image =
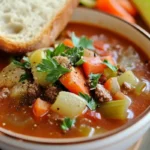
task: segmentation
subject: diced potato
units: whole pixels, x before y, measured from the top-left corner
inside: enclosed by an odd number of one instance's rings
[[[120,86],[125,82],[129,83],[132,87],[135,87],[138,83],[139,80],[138,79],[133,73],[132,71],[126,71],[126,72],[119,76],[118,77],[118,81],[120,85]]]
[[[43,72],[38,72],[37,69],[37,65],[41,63],[42,62],[42,58],[43,60],[46,56],[45,57],[45,53],[43,49],[39,50],[37,50],[30,55],[29,58],[31,65],[33,76],[36,83],[41,85],[44,86],[48,85],[48,82],[46,80],[47,73]]]
[[[79,115],[83,112],[86,107],[87,103],[84,99],[79,96],[69,92],[65,92],[64,91],[60,92],[54,104],[52,104],[51,109],[55,112],[56,112],[61,115],[67,117],[73,118]]]
[[[12,87],[19,82],[20,78],[21,75],[25,73],[26,72],[22,69],[17,67],[15,64],[11,63],[9,65],[3,69],[0,73],[0,88],[5,87],[11,88]]]
[[[101,104],[99,108],[98,107],[98,111],[100,111],[100,112],[104,117],[112,119],[116,119],[123,120],[127,118],[127,110],[129,106],[129,101],[127,100],[119,100],[115,101],[108,102]]]
[[[10,98],[11,98],[16,102],[14,103],[18,104],[22,103],[27,94],[28,85],[28,81],[23,82],[25,83],[20,82],[18,83],[14,86],[13,87],[10,91]]]
[[[104,86],[111,94],[115,94],[116,92],[120,91],[120,86],[118,82],[117,77],[113,77],[109,79],[105,82]]]

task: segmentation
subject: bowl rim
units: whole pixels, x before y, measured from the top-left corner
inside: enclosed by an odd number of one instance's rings
[[[8,140],[14,139],[12,140],[16,140],[20,139],[24,141],[22,142],[36,144],[53,145],[59,145],[57,146],[64,145],[72,145],[87,143],[96,141],[108,138],[109,137],[113,136],[119,133],[120,132],[124,131],[129,128],[130,128],[135,125],[142,121],[143,118],[150,114],[150,105],[145,111],[136,118],[128,123],[118,128],[108,132],[101,135],[94,136],[89,138],[84,137],[80,138],[65,138],[67,139],[59,138],[61,139],[55,138],[43,138],[31,136],[21,134],[10,131],[1,127],[0,126],[0,131],[2,135],[8,138],[10,139]],[[133,28],[138,32],[139,32],[144,36],[150,41],[150,34],[141,27],[135,24],[135,25],[132,24],[116,16],[114,16],[110,14],[100,11],[88,9],[88,8],[79,7],[77,8],[78,10],[83,9],[81,10],[86,9],[86,10],[107,15],[118,20],[119,20],[132,28]],[[23,135],[26,138],[22,138]],[[6,141],[4,142],[8,144]],[[49,140],[52,139],[52,141]],[[56,140],[56,142],[53,141]],[[13,133],[13,137],[12,135]]]

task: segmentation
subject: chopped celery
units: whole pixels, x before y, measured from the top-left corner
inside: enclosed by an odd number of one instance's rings
[[[123,120],[127,118],[127,110],[129,106],[129,101],[127,100],[117,100],[115,101],[107,102],[100,105],[100,108],[99,106],[98,111],[100,111],[100,112],[104,117],[112,119],[116,119]]]
[[[107,68],[104,70],[104,74],[107,78],[107,79],[111,77],[116,77],[117,76],[117,72],[113,71],[109,68]]]
[[[133,88],[138,84],[138,78],[134,75],[132,71],[126,71],[126,72],[119,76],[118,77],[118,81],[121,87],[121,84],[122,86],[124,82],[126,82],[130,84]]]
[[[146,86],[146,83],[144,82],[139,82],[136,87],[135,89],[135,93],[138,95],[140,95],[143,91]]]
[[[96,0],[80,0],[80,3],[85,6],[91,8],[95,7],[96,3]]]
[[[48,82],[46,80],[47,73],[43,72],[38,72],[37,69],[37,65],[42,62],[42,58],[43,59],[46,57],[45,54],[44,50],[42,49],[38,50],[37,50],[32,53],[29,57],[29,58],[31,65],[33,76],[36,83],[41,85],[44,86],[48,85]]]
[[[116,92],[120,91],[120,86],[118,82],[117,77],[113,77],[109,79],[105,82],[104,86],[111,94],[115,94]]]

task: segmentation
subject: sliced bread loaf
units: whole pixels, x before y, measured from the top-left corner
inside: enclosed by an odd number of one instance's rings
[[[1,3],[0,8],[0,49],[12,53],[23,53],[34,50],[39,48],[46,47],[53,43],[54,41],[67,24],[71,16],[74,9],[77,5],[78,4],[78,0],[0,0]]]

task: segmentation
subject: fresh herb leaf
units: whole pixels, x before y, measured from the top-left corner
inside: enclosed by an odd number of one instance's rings
[[[118,68],[115,66],[114,66],[106,60],[104,60],[103,63],[104,64],[113,71],[116,72],[117,72]]]
[[[84,60],[81,56],[81,58],[78,62],[77,61],[75,65],[78,66],[82,65],[84,62]]]
[[[93,43],[93,41],[89,39],[84,36],[83,36],[80,38],[77,37],[73,31],[71,38],[75,47],[81,47],[89,49],[94,50]]]
[[[62,54],[62,56],[65,56],[69,58],[72,64],[72,65],[76,65],[77,62],[80,61],[84,53],[84,49],[81,47],[76,47],[68,49],[65,53]]]
[[[20,78],[19,82],[24,82],[24,81],[29,79],[30,77],[31,76],[27,73],[23,74],[20,76]]]
[[[46,72],[47,74],[46,80],[51,83],[55,83],[59,78],[60,77],[64,74],[68,72],[70,72],[70,70],[64,67],[59,64],[58,63],[55,59],[51,58],[48,53],[45,54],[49,56],[46,56],[46,59],[43,59],[41,65],[40,63],[37,67],[37,71],[42,72]]]
[[[95,89],[101,76],[101,74],[92,74],[92,72],[89,76],[90,84],[91,90]]]
[[[87,101],[87,106],[88,106],[90,110],[95,110],[97,108],[97,104],[95,100],[93,98],[86,94],[80,93],[79,92],[79,96],[83,98]]]
[[[75,119],[65,118],[62,123],[61,126],[62,129],[65,130],[65,131],[70,129],[75,123]]]
[[[67,47],[63,44],[59,44],[54,50],[52,54],[52,57],[60,55],[65,52],[66,48]]]
[[[28,57],[23,57],[23,62],[17,61],[18,60],[13,60],[13,62],[15,65],[24,69],[30,69],[31,67]]]

